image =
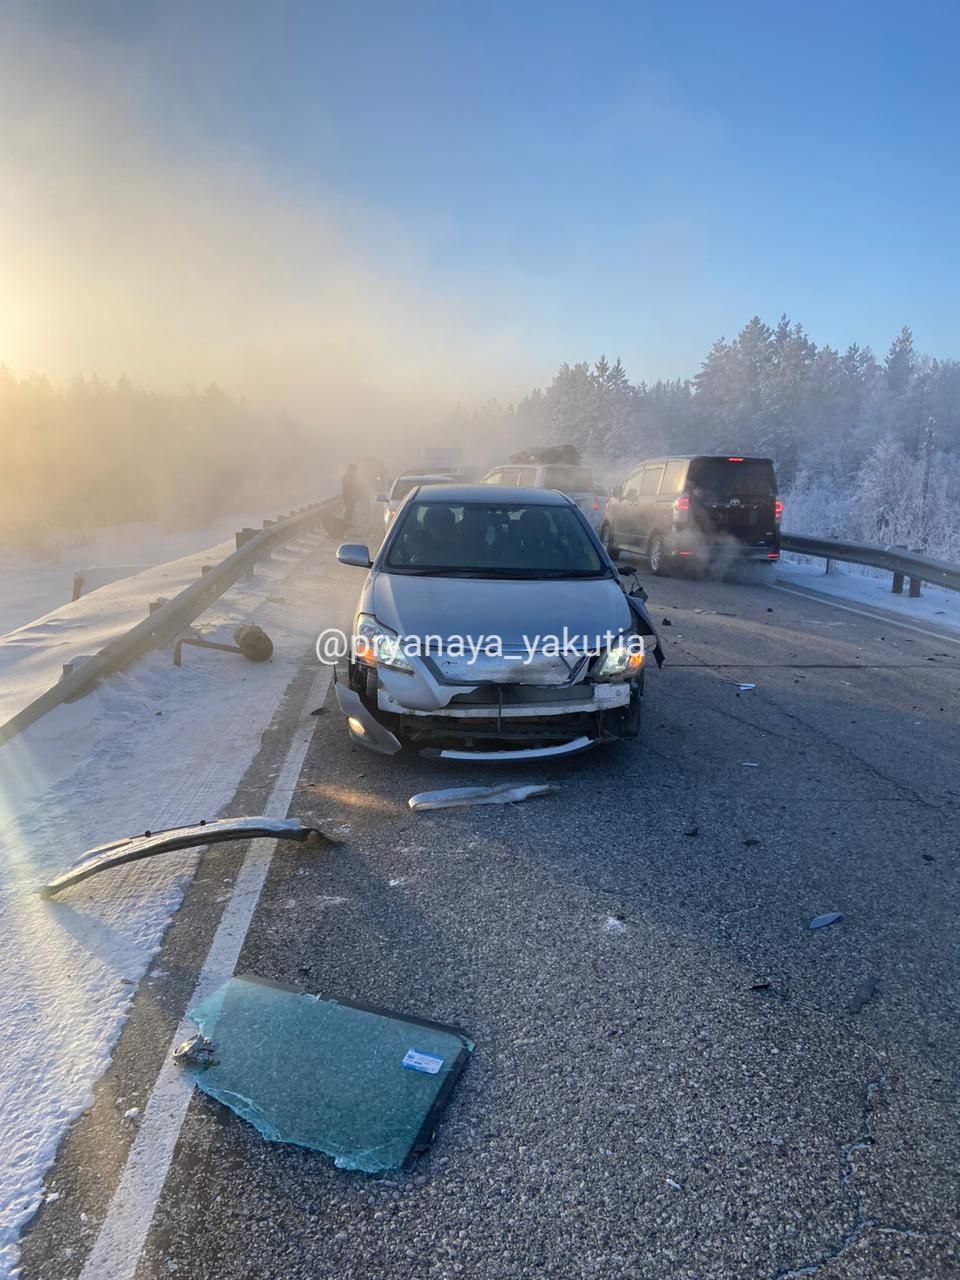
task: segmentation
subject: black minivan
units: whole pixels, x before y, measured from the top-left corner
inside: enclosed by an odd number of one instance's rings
[[[648,558],[653,573],[662,575],[672,561],[684,562],[701,567],[743,559],[768,564],[779,560],[781,503],[778,499],[773,462],[767,458],[697,455],[649,460],[637,466],[608,501],[601,530],[601,539],[613,557],[622,549]]]

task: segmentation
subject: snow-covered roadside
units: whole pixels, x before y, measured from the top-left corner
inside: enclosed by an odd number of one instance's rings
[[[147,567],[160,566],[229,541],[233,550],[233,532],[243,527],[261,528],[263,516],[274,516],[279,513],[268,509],[221,517],[202,527],[186,530],[167,530],[154,523],[140,523],[99,529],[93,538],[62,546],[55,556],[0,550],[0,635],[20,627],[71,601],[74,573],[83,573],[85,594]],[[313,493],[288,504],[286,509],[318,499]]]
[[[0,723],[4,722],[59,680],[63,665],[81,655],[93,655],[109,641],[122,634],[147,615],[149,602],[160,597],[170,598],[199,577],[202,564],[219,562],[236,549],[233,540],[113,582],[71,603],[67,603],[0,638]]]
[[[237,621],[258,621],[275,641],[275,657],[267,664],[252,664],[235,655],[186,649],[182,669],[173,668],[169,648],[146,657],[75,704],[58,707],[0,750],[2,809],[0,813],[0,955],[7,978],[0,1002],[5,1050],[0,1075],[0,1278],[15,1274],[19,1230],[41,1201],[44,1175],[66,1126],[91,1102],[93,1085],[104,1071],[136,986],[180,901],[197,855],[174,854],[107,873],[48,903],[37,896],[36,888],[94,844],[123,835],[216,816],[231,799],[289,682],[320,629],[336,616],[336,589],[330,543],[324,540],[314,551],[284,547],[251,580],[237,584],[197,622],[205,634],[228,639]],[[105,609],[96,625],[112,626]]]
[[[824,560],[782,561],[778,567],[778,581],[786,585],[802,586],[835,597],[851,604],[864,604],[908,620],[931,623],[960,632],[960,593],[924,584],[920,598],[910,598],[906,589],[901,596],[891,592],[891,575],[868,576],[852,571],[855,567],[836,563],[831,573],[826,574]]]

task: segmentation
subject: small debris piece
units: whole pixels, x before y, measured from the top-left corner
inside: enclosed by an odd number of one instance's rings
[[[752,690],[756,688],[756,683],[740,683],[736,686],[740,692]]]
[[[769,980],[761,980],[752,984],[751,983],[750,991],[765,991],[771,989],[771,984]]]
[[[921,856],[924,861],[930,863],[934,862],[936,860],[934,856],[929,854],[924,853]]]
[[[310,714],[312,716],[318,716],[326,712],[327,708],[323,706],[320,706],[311,711]]]
[[[742,762],[743,767],[754,768],[758,768],[759,764],[756,762]]]
[[[684,836],[692,838],[699,836],[699,827],[695,825],[683,831]]]
[[[559,792],[560,786],[549,784],[518,786],[509,784],[503,784],[498,786],[453,788],[429,792],[417,793],[408,800],[409,808],[414,811],[430,810],[477,805],[513,803],[536,797]]]
[[[614,916],[609,916],[606,921],[604,927],[606,932],[615,933],[626,931],[626,925],[622,918]]]
[[[748,837],[744,839],[743,844],[746,847],[751,847],[761,845],[761,840],[756,837]]]
[[[123,1117],[126,1120],[131,1120],[136,1118],[139,1114],[139,1107],[133,1107],[125,1111]]]
[[[772,607],[767,607],[766,611],[769,613],[775,612],[774,611]]]
[[[180,1066],[201,1068],[217,1064],[215,1057],[215,1043],[198,1032],[174,1048],[173,1061]]]
[[[680,1192],[682,1189],[681,1185],[668,1176],[665,1180],[667,1185],[671,1187],[674,1191]]]
[[[841,922],[844,918],[843,914],[838,912],[832,912],[818,916],[811,920],[808,929],[813,930],[828,927],[836,923]]]
[[[661,626],[672,626],[672,622],[669,618],[663,617]]]
[[[878,985],[878,978],[874,974],[865,979],[852,998],[849,1003],[847,1011],[852,1014],[859,1013],[874,995]]]

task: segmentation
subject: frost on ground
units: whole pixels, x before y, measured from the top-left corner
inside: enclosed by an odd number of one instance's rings
[[[149,602],[161,597],[169,598],[200,577],[202,564],[217,563],[237,548],[232,538],[194,553],[120,578],[70,603],[68,593],[54,609],[0,636],[0,725],[58,681],[65,663],[93,654],[147,616]],[[15,574],[8,593],[5,583],[5,596],[21,591],[18,608],[25,608],[32,600],[23,583]]]
[[[920,598],[910,598],[906,585],[902,595],[891,592],[891,576],[888,572],[874,578],[852,571],[855,567],[835,564],[831,573],[826,574],[824,560],[803,559],[796,562],[781,562],[778,571],[778,583],[787,586],[796,585],[836,597],[852,606],[861,604],[892,613],[901,618],[921,623],[932,623],[939,627],[960,632],[960,593],[924,583]]]
[[[91,540],[67,542],[42,554],[0,552],[0,571],[4,585],[0,609],[0,636],[60,608],[71,601],[74,575],[79,572],[84,578],[84,594],[148,568],[190,556],[207,547],[206,559],[223,558],[220,544],[229,541],[229,550],[234,550],[233,533],[244,526],[259,528],[263,516],[273,514],[267,511],[225,516],[204,527],[171,532],[154,523],[137,523],[98,530]],[[311,494],[290,505],[300,505],[314,499]],[[215,557],[215,547],[221,554]]]
[[[4,776],[0,817],[0,957],[8,979],[0,1003],[7,1048],[0,1074],[0,1277],[9,1277],[16,1268],[18,1231],[41,1202],[44,1173],[67,1126],[92,1100],[93,1085],[105,1069],[136,986],[180,901],[198,854],[175,853],[93,878],[54,901],[43,901],[35,891],[48,877],[75,862],[86,849],[115,837],[216,817],[231,799],[292,676],[330,615],[333,588],[322,569],[331,560],[326,542],[316,552],[302,546],[280,549],[250,580],[237,584],[197,621],[204,633],[227,639],[238,621],[256,621],[275,640],[274,660],[258,665],[231,654],[186,651],[182,669],[173,668],[170,648],[149,655],[74,704],[59,707],[0,749]],[[18,699],[45,663],[39,644],[5,656],[4,680],[14,678]],[[129,597],[115,593],[80,611],[88,626],[104,635],[114,626],[105,601],[116,599],[118,615]]]

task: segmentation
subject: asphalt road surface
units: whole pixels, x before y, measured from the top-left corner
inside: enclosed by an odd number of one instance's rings
[[[315,726],[290,812],[346,830],[347,843],[331,852],[277,850],[236,967],[313,991],[464,1026],[477,1042],[430,1150],[410,1172],[375,1177],[337,1170],[323,1154],[265,1142],[250,1125],[197,1091],[190,1102],[157,1203],[144,1206],[132,1262],[114,1259],[104,1232],[137,1128],[123,1112],[144,1110],[237,875],[242,851],[210,850],[148,978],[91,1110],[71,1130],[47,1183],[60,1197],[41,1211],[22,1241],[25,1280],[90,1278],[89,1255],[102,1235],[98,1280],[413,1277],[718,1280],[815,1275],[825,1280],[960,1276],[960,1128],[958,1124],[960,779],[960,645],[760,585],[656,579],[647,582],[669,665],[650,675],[641,740],[552,765],[497,772],[497,778],[559,782],[560,794],[521,805],[411,814],[405,803],[414,791],[490,781],[490,771],[415,759],[382,759],[350,746],[330,693]],[[269,793],[316,670],[306,662],[233,808],[253,813]],[[341,618],[318,618],[317,626],[348,623],[361,575],[332,566],[343,583]],[[843,922],[811,932],[811,918],[842,911]]]

